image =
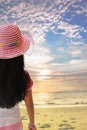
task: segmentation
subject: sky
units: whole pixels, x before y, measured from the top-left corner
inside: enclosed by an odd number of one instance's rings
[[[34,42],[34,43],[25,55],[25,65],[30,74],[34,81],[34,86],[35,91],[72,91],[87,90],[87,0],[30,0],[0,0],[0,25],[9,24],[15,24],[19,26],[22,32],[28,36],[31,34],[33,38]]]

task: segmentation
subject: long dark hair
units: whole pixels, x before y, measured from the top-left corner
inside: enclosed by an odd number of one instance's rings
[[[23,55],[10,59],[0,59],[0,107],[5,108],[10,108],[14,106],[18,103],[24,99],[26,92],[26,83],[27,85],[26,76],[24,70],[24,59]]]

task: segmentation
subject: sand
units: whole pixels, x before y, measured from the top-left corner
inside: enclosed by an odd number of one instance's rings
[[[35,108],[35,116],[37,128],[37,130],[87,130],[87,106],[80,106],[78,107],[64,107],[60,108],[62,107],[52,108]],[[28,119],[26,111],[25,113],[25,108],[21,108],[22,120],[23,120],[24,130],[28,130],[27,127]]]

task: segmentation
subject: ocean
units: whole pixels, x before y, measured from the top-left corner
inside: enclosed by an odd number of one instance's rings
[[[34,103],[35,107],[64,107],[62,106],[66,107],[75,106],[83,105],[87,105],[87,91],[77,91],[79,92],[75,91],[70,92],[72,91],[65,92],[67,91],[63,92],[62,91],[60,92],[34,92],[33,95]]]

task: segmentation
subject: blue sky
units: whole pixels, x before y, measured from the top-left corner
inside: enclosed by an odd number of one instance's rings
[[[31,56],[28,51],[25,56],[26,67],[30,72],[33,78],[37,81],[47,82],[51,81],[55,82],[56,80],[56,87],[58,91],[61,84],[62,87],[63,85],[64,90],[87,90],[87,81],[86,83],[87,77],[87,0],[33,0],[33,1],[27,0],[0,0],[0,25],[12,23],[10,24],[17,24],[23,32],[27,35],[29,35],[29,31],[30,32],[34,40],[35,44],[34,50]]]

